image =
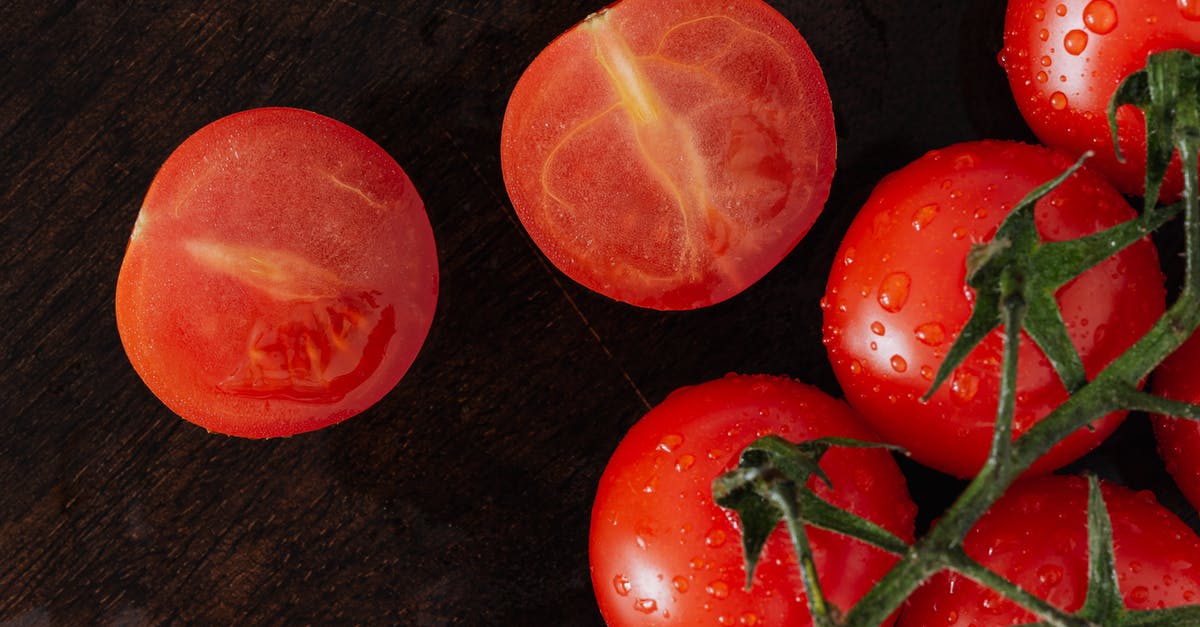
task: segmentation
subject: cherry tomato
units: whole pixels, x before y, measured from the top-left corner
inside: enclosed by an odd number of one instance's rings
[[[622,0],[596,13],[553,41],[531,64],[514,87],[503,122],[501,153],[504,179],[515,210],[529,234],[553,264],[577,282],[612,298],[647,308],[677,310],[706,306],[737,294],[766,274],[795,246],[816,219],[828,195],[835,164],[835,135],[830,98],[818,63],[795,27],[761,0]]]
[[[1007,7],[1003,49],[1000,58],[1019,109],[1040,141],[1076,156],[1090,149],[1097,154],[1088,164],[1108,176],[1121,192],[1137,195],[1144,193],[1146,141],[1144,119],[1140,110],[1128,105],[1118,109],[1119,143],[1125,162],[1118,162],[1107,117],[1107,107],[1118,85],[1129,74],[1144,67],[1148,54],[1178,48],[1200,52],[1200,2],[1181,0],[1010,0]],[[1174,198],[1183,187],[1177,155],[1161,197]]]
[[[1167,469],[1184,495],[1193,506],[1200,509],[1200,423],[1184,419],[1154,416],[1153,423],[1160,453],[1166,464]],[[1191,403],[1200,403],[1200,378],[1197,374],[1200,363],[1200,333],[1191,338],[1170,356],[1156,369],[1151,381],[1153,390],[1156,394]]]
[[[963,541],[967,555],[1031,593],[1068,612],[1078,611],[1084,603],[1088,579],[1087,481],[1079,477],[1047,476],[1015,484],[980,520]],[[1103,482],[1101,489],[1112,523],[1119,587],[1127,609],[1151,609],[1192,604],[1200,597],[1200,539],[1193,530],[1157,502],[1149,492],[1138,492]],[[910,597],[903,609],[898,624],[904,627],[927,627],[933,625],[1010,625],[1036,622],[1036,616],[996,593],[957,573],[943,572],[930,579]]]
[[[769,538],[750,590],[744,589],[745,573],[737,516],[712,503],[711,483],[721,473],[736,467],[741,449],[762,435],[776,434],[794,441],[834,435],[874,441],[876,437],[845,404],[812,387],[785,378],[735,375],[676,391],[633,426],[613,454],[602,477],[592,512],[590,555],[592,579],[601,612],[610,626],[653,625],[811,625],[796,560],[785,528],[781,525]],[[873,521],[911,542],[915,512],[903,477],[889,453],[881,449],[834,448],[820,461],[835,489],[815,485],[820,497]],[[896,561],[891,555],[841,535],[809,529],[818,571],[825,593],[838,608],[847,609]]]
[[[316,429],[360,413],[390,391],[412,363],[431,325],[439,279],[432,231],[419,196],[405,173],[383,149],[349,126],[312,112],[272,107],[247,111],[220,119],[197,131],[172,153],[153,180],[135,224],[116,287],[117,324],[129,359],[150,390],[177,414],[211,431],[247,437],[273,437]]]
[[[849,401],[886,440],[906,448],[916,461],[962,478],[975,475],[989,451],[996,411],[1003,333],[1001,329],[984,340],[927,403],[921,401],[946,353],[971,314],[973,292],[965,287],[966,257],[972,245],[988,241],[1010,209],[1032,189],[1062,173],[1072,164],[1068,158],[1043,148],[1008,142],[985,141],[961,144],[930,153],[881,181],[849,228],[836,256],[824,299],[824,338],[835,372]],[[1091,377],[1148,330],[1165,308],[1164,282],[1153,245],[1146,239],[1092,269],[1060,289],[1056,296],[1070,335]],[[1083,169],[1038,203],[1034,214],[1041,237],[1049,242],[1084,236],[1136,216],[1122,196],[1096,175]],[[1015,432],[1019,435],[1068,397],[1066,391],[1046,358],[1027,336],[1020,345]],[[1114,413],[1067,437],[1033,466],[1031,473],[1044,472],[1071,461],[1099,444],[1123,419]]]

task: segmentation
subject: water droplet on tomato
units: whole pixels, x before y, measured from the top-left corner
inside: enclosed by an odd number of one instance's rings
[[[988,210],[983,207],[979,207],[974,211],[973,216],[976,219],[981,219],[986,218],[988,214]]]
[[[1200,20],[1200,0],[1177,0],[1177,5],[1184,18],[1188,20],[1195,21]]]
[[[856,375],[861,373],[863,369],[861,362],[857,360],[852,360],[849,365],[850,372]]]
[[[918,232],[931,223],[938,214],[940,209],[937,204],[930,204],[921,207],[915,211],[912,217],[912,227]]]
[[[671,452],[683,443],[683,436],[676,434],[669,434],[664,436],[658,445],[657,449],[664,452]]]
[[[870,328],[872,332],[876,335],[881,336],[885,335],[886,330],[883,324],[879,321],[871,322]]]
[[[1135,604],[1142,604],[1147,602],[1149,598],[1149,590],[1144,586],[1137,586],[1130,591],[1130,601]]]
[[[694,464],[696,460],[694,455],[688,454],[682,454],[677,460],[675,465],[676,471],[682,472],[691,468]]]
[[[1057,110],[1062,110],[1066,108],[1068,103],[1067,95],[1059,91],[1056,91],[1051,95],[1049,100],[1051,107]]]
[[[1049,67],[1052,63],[1052,59],[1049,55],[1044,55],[1039,60],[1040,64],[1044,67]]]
[[[672,585],[674,589],[680,593],[686,593],[690,586],[688,579],[682,576],[675,576],[672,580]]]
[[[1055,8],[1055,12],[1058,16],[1062,17],[1067,15],[1068,10],[1066,4],[1058,4]]]
[[[877,342],[873,341],[871,341],[869,345],[870,350],[875,351],[879,348]]]
[[[716,581],[712,582],[706,586],[706,592],[715,598],[720,599],[728,598],[730,590],[728,584],[720,580]]]
[[[1040,21],[1044,20],[1045,16],[1045,12],[1044,9],[1039,8],[1035,10],[1033,15],[1035,20]]]
[[[1038,82],[1044,83],[1048,81],[1048,77],[1047,73],[1043,71],[1039,71],[1036,76]]]
[[[940,322],[933,321],[921,325],[916,328],[915,333],[916,338],[921,342],[929,346],[938,346],[945,342],[946,331],[944,326]]]
[[[722,529],[713,529],[708,532],[705,537],[705,544],[710,547],[715,548],[723,546],[727,540],[727,534]]]
[[[897,354],[892,356],[890,360],[890,364],[894,371],[898,373],[902,373],[906,372],[908,366],[906,360],[902,356]]]
[[[631,591],[632,586],[630,580],[623,575],[619,574],[613,578],[613,585],[617,594],[621,596],[627,596]]]
[[[1115,7],[1107,0],[1094,0],[1085,7],[1083,14],[1085,26],[1091,31],[1101,35],[1109,33],[1116,27],[1118,19]]]
[[[1040,41],[1048,41],[1050,34],[1048,29],[1041,29],[1038,34]]]
[[[959,226],[954,229],[951,234],[954,239],[959,240],[963,239],[966,235],[966,231],[964,227]]]
[[[1046,587],[1052,587],[1058,584],[1063,579],[1063,570],[1060,565],[1052,564],[1047,564],[1037,568],[1037,576],[1040,583]]]
[[[851,265],[854,261],[856,253],[856,247],[848,247],[845,252],[843,258],[843,264],[847,266]]]
[[[649,598],[644,598],[642,599],[637,599],[634,604],[634,609],[639,612],[645,614],[651,614],[657,610],[657,603],[655,599]]]
[[[885,276],[880,286],[877,301],[884,310],[893,313],[899,312],[904,306],[908,298],[911,284],[911,277],[905,272],[894,272]]]
[[[752,627],[758,624],[758,617],[755,613],[748,612],[741,615],[739,619],[739,624],[749,627]]]
[[[965,403],[972,401],[978,392],[979,382],[979,377],[971,371],[962,369],[955,371],[950,389],[955,399]]]
[[[933,381],[935,374],[935,370],[931,366],[927,365],[922,365],[920,369],[920,373],[923,378],[929,381]]]
[[[1086,48],[1088,41],[1088,34],[1082,30],[1075,29],[1068,32],[1064,38],[1064,49],[1069,53],[1076,56],[1082,53]]]

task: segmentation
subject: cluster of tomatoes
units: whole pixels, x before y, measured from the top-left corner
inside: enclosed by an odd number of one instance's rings
[[[792,440],[836,435],[897,444],[921,464],[960,477],[973,476],[988,454],[997,402],[1002,335],[988,337],[929,399],[921,399],[972,309],[965,260],[1028,191],[1061,173],[1086,149],[1097,156],[1035,206],[1037,229],[1048,242],[1082,237],[1136,216],[1125,197],[1143,190],[1146,139],[1139,111],[1118,109],[1120,161],[1114,151],[1105,109],[1116,86],[1152,52],[1179,47],[1200,53],[1200,3],[1192,0],[1010,0],[1001,55],[1017,104],[1045,147],[985,140],[935,150],[881,181],[841,241],[823,301],[825,345],[847,403],[789,378],[736,375],[677,391],[633,426],[611,458],[594,501],[590,548],[593,581],[601,613],[612,624],[800,625],[810,620],[795,556],[783,529],[772,535],[748,590],[737,520],[712,502],[710,484],[757,436],[776,434]],[[503,124],[502,165],[510,197],[522,223],[547,257],[568,276],[611,298],[654,309],[693,309],[731,298],[769,272],[803,237],[825,204],[834,173],[836,146],[832,107],[818,62],[793,24],[761,0],[623,0],[589,17],[546,47],[516,84]],[[316,429],[352,416],[382,398],[410,367],[432,323],[439,277],[432,232],[420,198],[401,168],[376,144],[340,122],[295,109],[258,109],[218,120],[184,141],[157,174],[135,225],[117,287],[118,326],[130,360],[152,391],[174,412],[210,430],[247,437],[272,437]],[[1116,412],[1069,436],[1044,456],[966,538],[969,553],[1024,588],[1071,612],[1082,604],[1087,581],[1086,484],[1079,478],[1044,476],[1097,446],[1125,417]],[[1166,308],[1158,253],[1146,239],[1082,274],[1055,295],[1087,375],[1094,375],[1145,333]],[[1200,538],[1150,498],[1106,484],[1122,593],[1130,609],[1200,602]],[[832,485],[813,485],[819,496],[912,542],[916,511],[897,465],[884,449],[833,449],[820,462]],[[898,618],[905,625],[1030,622],[1033,615],[970,581],[946,573],[919,589]],[[894,564],[896,557],[842,535],[811,530],[818,575],[831,604],[848,609]],[[1019,436],[1069,395],[1038,347],[1021,338],[1015,428]],[[1200,429],[1162,418],[1157,427],[1164,456],[1186,495],[1200,505]],[[1199,402],[1200,340],[1175,353],[1154,380],[1159,393]],[[1176,162],[1161,193],[1166,200],[1180,194],[1182,176]]]

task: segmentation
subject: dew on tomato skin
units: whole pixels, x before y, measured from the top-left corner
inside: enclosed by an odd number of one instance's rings
[[[690,454],[683,454],[676,460],[675,469],[680,472],[686,471],[694,465],[696,460],[694,456]]]
[[[723,546],[727,540],[727,535],[725,531],[720,529],[713,529],[708,532],[705,537],[705,545],[712,548],[717,548]]]
[[[730,591],[729,585],[725,582],[721,580],[717,580],[708,584],[705,589],[708,594],[717,599],[724,599],[728,598]]]
[[[988,210],[983,207],[978,207],[973,213],[973,217],[976,219],[985,219],[988,215]]]
[[[1200,0],[1177,0],[1177,5],[1184,18],[1191,21],[1196,21],[1200,20]]]
[[[657,603],[655,599],[649,598],[640,598],[635,601],[634,605],[634,609],[639,612],[645,614],[650,614],[657,611]]]
[[[1041,29],[1038,34],[1040,41],[1048,41],[1050,34],[1048,29]]]
[[[1039,581],[1044,587],[1052,587],[1060,583],[1063,577],[1063,570],[1060,566],[1053,564],[1047,564],[1038,568],[1036,573]]]
[[[861,374],[863,370],[862,364],[857,360],[851,360],[849,365],[849,369],[852,374]]]
[[[1130,591],[1130,600],[1136,604],[1144,604],[1149,598],[1149,590],[1143,586],[1137,586]]]
[[[663,437],[657,446],[657,450],[668,453],[672,452],[683,443],[683,436],[678,434],[668,434]]]
[[[972,401],[978,392],[979,384],[979,377],[970,370],[960,369],[955,371],[951,384],[951,391],[955,399],[965,403]]]
[[[932,321],[923,324],[917,327],[914,332],[916,339],[927,346],[935,347],[944,343],[946,336],[946,331],[944,325],[936,321]]]
[[[911,277],[905,272],[893,272],[884,277],[880,285],[877,301],[883,309],[891,313],[896,313],[902,310],[907,301],[911,284]]]
[[[960,226],[953,229],[951,234],[954,239],[959,240],[963,239],[966,236],[966,232],[965,228]]]
[[[879,321],[873,321],[870,326],[871,331],[876,335],[881,336],[885,335],[886,331],[885,326]]]
[[[849,266],[853,264],[856,253],[857,252],[855,247],[852,246],[847,248],[843,256],[843,263],[845,266]]]
[[[935,375],[935,371],[931,366],[927,365],[922,365],[920,369],[920,373],[922,377],[928,381],[933,381]]]
[[[892,356],[890,360],[890,364],[893,370],[898,373],[902,373],[906,372],[908,367],[907,362],[902,356],[897,354]]]
[[[1068,104],[1068,100],[1066,95],[1060,91],[1056,91],[1051,95],[1049,100],[1051,107],[1057,110],[1062,110],[1066,108]]]
[[[1043,71],[1039,71],[1036,75],[1036,80],[1041,83],[1046,83],[1048,80],[1048,75]]]
[[[1102,35],[1109,33],[1116,27],[1118,20],[1117,12],[1113,4],[1107,0],[1094,0],[1085,7],[1083,14],[1085,26],[1094,33]]]
[[[617,594],[621,596],[628,596],[632,589],[632,585],[629,579],[625,575],[617,574],[613,580],[613,585]]]
[[[869,343],[869,347],[871,351],[875,351],[878,350],[878,346],[877,342],[873,341]]]
[[[748,612],[741,615],[738,622],[740,624],[748,627],[752,627],[758,624],[758,616],[752,612]]]
[[[919,232],[930,224],[938,215],[940,208],[938,204],[934,203],[919,207],[912,216],[912,225],[914,230]]]
[[[1040,64],[1044,67],[1049,67],[1052,63],[1052,59],[1049,55],[1045,55],[1040,58]]]
[[[1063,44],[1065,49],[1069,54],[1077,56],[1081,54],[1086,48],[1088,41],[1088,34],[1082,30],[1075,29],[1070,31],[1065,35]]]
[[[683,576],[675,576],[672,580],[672,587],[679,593],[685,593],[690,589],[690,584],[687,578]]]
[[[1043,21],[1045,17],[1045,13],[1044,9],[1039,8],[1035,10],[1033,15],[1035,20],[1039,21]]]
[[[1063,17],[1067,15],[1068,10],[1065,4],[1058,4],[1055,8],[1055,12],[1058,16]]]

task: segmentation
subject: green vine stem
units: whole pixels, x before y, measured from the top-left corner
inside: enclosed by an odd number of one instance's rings
[[[1030,465],[1066,436],[1108,413],[1121,409],[1146,411],[1200,420],[1200,406],[1162,398],[1140,390],[1140,383],[1200,326],[1200,58],[1182,50],[1151,55],[1146,68],[1123,81],[1108,109],[1115,136],[1115,110],[1130,103],[1144,110],[1147,129],[1147,192],[1144,212],[1136,219],[1076,241],[1042,243],[1033,222],[1033,204],[1080,167],[1080,163],[1025,197],[1002,223],[992,241],[971,252],[966,282],[977,293],[974,309],[938,371],[929,394],[938,388],[984,337],[1003,325],[1005,339],[999,395],[991,453],[980,471],[923,538],[910,545],[872,523],[820,500],[806,484],[812,476],[829,483],[817,464],[830,446],[881,446],[834,439],[793,444],[769,436],[745,449],[740,467],[714,481],[714,498],[742,516],[748,583],[767,536],[784,520],[795,544],[811,612],[817,625],[875,626],[886,620],[918,586],[935,574],[948,568],[996,591],[1034,613],[1044,626],[1077,627],[1088,625],[1163,625],[1200,624],[1200,605],[1149,611],[1126,611],[1116,583],[1111,526],[1096,479],[1091,478],[1088,513],[1089,561],[1088,597],[1082,610],[1074,615],[1054,607],[969,558],[962,547],[967,532]],[[1078,354],[1070,342],[1053,294],[1065,283],[1166,223],[1181,211],[1184,215],[1186,270],[1180,295],[1148,333],[1088,382]],[[843,616],[826,604],[812,562],[804,525],[829,529],[870,543],[900,556],[894,567]],[[1052,363],[1072,396],[1018,438],[1013,440],[1018,340],[1024,330]],[[1157,204],[1161,182],[1174,152],[1180,156],[1184,178],[1183,202],[1163,207]]]

